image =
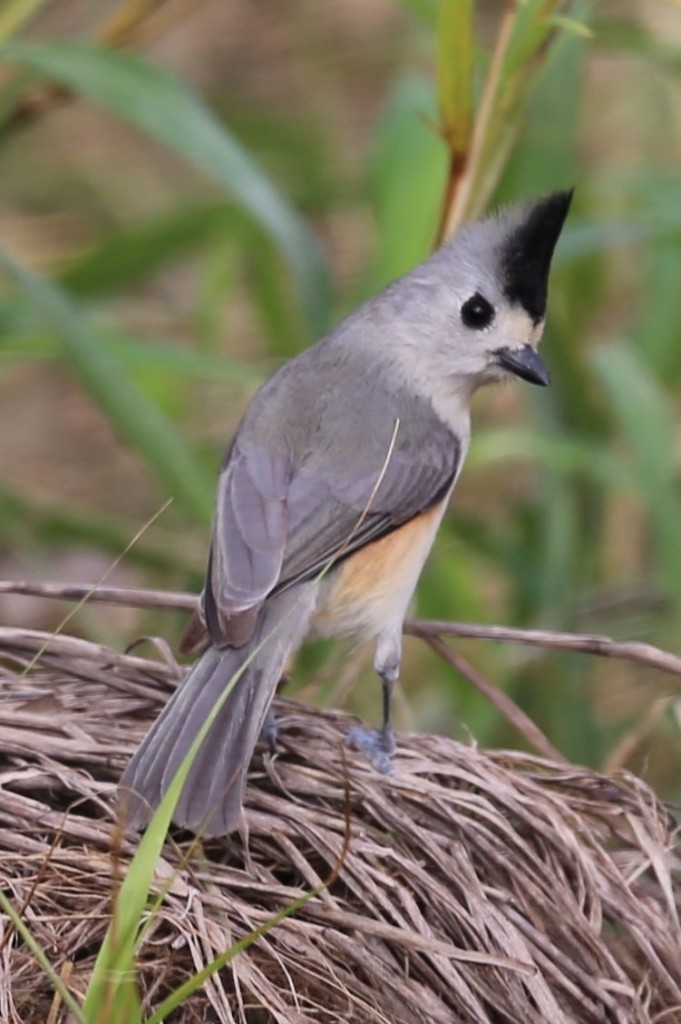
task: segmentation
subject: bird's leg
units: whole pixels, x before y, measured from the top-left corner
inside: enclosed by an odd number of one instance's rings
[[[276,754],[278,735],[278,728],[276,718],[272,704],[270,704],[265,716],[260,732],[259,741],[267,745],[269,751],[272,755]],[[290,673],[285,669],[281,676],[277,688],[277,693],[280,693],[284,686],[288,684],[290,680]]]
[[[272,755],[276,753],[278,730],[275,714],[271,704],[266,713],[260,734],[260,740],[267,745],[269,751]]]
[[[395,751],[395,740],[392,725],[392,701],[394,688],[399,676],[401,656],[401,625],[398,630],[383,634],[378,638],[374,663],[374,667],[381,680],[383,705],[383,722],[380,730],[371,730],[361,727],[355,727],[348,733],[348,742],[352,747],[361,751],[367,755],[376,769],[385,774],[392,772],[391,758]]]

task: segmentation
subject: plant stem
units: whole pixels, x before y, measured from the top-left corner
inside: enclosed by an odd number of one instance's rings
[[[514,3],[508,0],[502,16],[492,57],[473,129],[470,150],[462,162],[457,154],[453,155],[449,181],[447,186],[437,238],[439,244],[451,237],[464,221],[469,212],[474,187],[481,173],[482,159],[487,147],[489,130],[494,111],[505,60],[511,38],[516,14]]]

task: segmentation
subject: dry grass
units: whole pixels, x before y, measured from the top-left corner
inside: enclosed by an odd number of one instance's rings
[[[585,770],[511,752],[487,752],[434,736],[402,736],[394,777],[381,778],[356,755],[341,756],[347,717],[281,702],[281,753],[256,759],[248,796],[249,851],[240,836],[196,850],[175,877],[188,844],[168,843],[158,876],[159,885],[173,877],[169,893],[150,929],[141,957],[141,978],[149,1005],[239,937],[328,875],[342,848],[345,825],[345,781],[349,777],[352,833],[349,853],[334,887],[254,945],[186,1005],[175,1021],[293,1022],[528,1024],[681,1022],[681,945],[673,822],[647,785],[629,774],[612,780]],[[45,639],[41,634],[0,629],[2,703],[0,710],[0,879],[35,936],[76,993],[82,993],[108,919],[113,876],[130,855],[131,843],[117,843],[111,801],[114,779],[180,672],[170,658],[152,662],[65,637],[55,639],[28,677],[17,676]],[[27,1023],[63,1020],[52,1006],[51,988],[12,929],[2,921],[0,1020]]]

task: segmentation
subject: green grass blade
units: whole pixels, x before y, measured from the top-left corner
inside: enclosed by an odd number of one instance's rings
[[[447,172],[447,150],[433,128],[437,120],[436,102],[431,84],[411,77],[398,83],[377,127],[375,149],[370,170],[370,184],[373,202],[380,227],[380,249],[371,284],[374,290],[409,270],[428,254],[436,228],[442,191],[445,185]]]
[[[157,864],[161,855],[174,806],[179,796],[186,772],[182,774],[184,762],[142,838],[117,895],[108,930],[97,956],[83,1006],[84,1017],[89,1024],[129,1024],[140,1019],[140,1006],[135,987],[135,951],[140,922],[145,911]],[[135,1016],[130,1019],[131,1008]]]
[[[401,0],[401,5],[412,14],[412,16],[428,25],[435,25],[437,20],[440,0]]]
[[[151,341],[145,337],[94,326],[91,332],[98,347],[105,351],[121,367],[133,373],[137,371],[152,372],[156,375],[186,380],[188,376],[197,380],[222,381],[238,386],[255,387],[263,382],[268,368],[258,369],[255,365],[238,360],[199,351],[171,340],[161,339]],[[34,332],[7,335],[0,339],[0,359],[10,363],[16,360],[46,360],[62,358],[62,348],[58,340],[47,334]]]
[[[300,351],[301,339],[301,323],[295,304],[291,302],[290,288],[281,272],[281,260],[278,252],[271,246],[263,245],[263,238],[254,238],[246,243],[246,278],[254,310],[267,343],[267,350],[272,361],[295,356]]]
[[[511,428],[507,430],[478,430],[472,440],[468,463],[471,468],[505,465],[517,461],[539,462],[566,476],[577,476],[589,481],[636,490],[636,476],[629,466],[601,445],[594,444],[593,440],[575,436],[569,437]]]
[[[467,151],[470,139],[472,123],[474,46],[474,0],[442,0],[438,22],[437,55],[437,73],[439,108],[445,136],[455,162],[462,160]]]
[[[184,438],[163,415],[129,379],[108,352],[98,344],[86,321],[75,306],[55,287],[32,272],[21,267],[0,249],[0,268],[44,319],[59,341],[66,357],[86,389],[104,412],[118,433],[145,459],[164,489],[196,516],[208,522],[212,512],[213,481],[208,474],[204,472]]]
[[[35,938],[4,892],[0,889],[0,908],[9,919],[20,936],[47,977],[74,1019],[79,1024],[88,1024],[80,1008],[60,977],[51,964],[48,958]]]
[[[659,239],[654,246],[650,246],[647,255],[646,275],[639,321],[632,332],[637,348],[660,382],[667,386],[681,381],[681,350],[678,326],[681,322],[681,290],[679,286],[679,267],[681,263],[681,238],[677,237],[671,240]]]
[[[244,234],[255,230],[242,211],[233,204],[223,202],[210,204],[188,204],[161,217],[126,230],[119,230],[70,262],[57,276],[57,283],[73,294],[90,297],[105,296],[139,286],[168,265],[217,238],[231,237],[239,244]]]
[[[548,23],[553,26],[563,29],[568,33],[576,36],[580,38],[589,40],[594,37],[594,30],[579,19],[557,14],[547,19]]]
[[[681,613],[681,501],[678,494],[675,438],[676,430],[674,415],[664,392],[636,352],[619,345],[612,345],[595,353],[594,362],[632,456],[639,492],[645,503],[653,528],[659,572]]]
[[[163,1024],[171,1012],[177,1008],[215,974],[256,941],[265,935],[284,920],[296,912],[328,887],[326,881],[290,903],[275,914],[271,918],[239,940],[172,992],[150,1016],[144,1020],[144,1024]]]
[[[0,47],[0,56],[95,101],[178,153],[225,188],[265,229],[280,246],[297,277],[309,326],[316,335],[324,330],[328,316],[329,284],[320,249],[310,231],[253,159],[196,95],[184,84],[168,72],[134,55],[66,41],[51,44],[9,43]]]
[[[8,39],[23,27],[45,4],[45,0],[5,0],[0,13],[0,41]]]
[[[114,556],[121,553],[139,526],[103,516],[100,512],[71,508],[53,501],[42,503],[0,484],[0,542],[8,545],[15,551],[30,540],[32,545],[38,543],[45,548],[56,549],[60,547],[90,545]],[[143,536],[127,554],[125,562],[164,575],[181,573],[186,577],[196,574],[195,586],[200,586],[200,571],[193,566],[190,555],[179,549],[170,532],[161,531],[152,543]]]
[[[495,191],[505,166],[514,148],[531,92],[536,82],[538,73],[545,65],[558,35],[566,30],[552,24],[551,17],[559,6],[558,0],[526,0],[522,3],[505,5],[496,46],[493,55],[478,118],[484,113],[484,131],[480,137],[471,202],[467,204],[468,213],[477,215],[483,212]],[[588,12],[588,3],[574,4],[574,10],[579,16]]]
[[[577,156],[581,127],[582,90],[587,49],[582,40],[564,34],[551,49],[538,72],[535,84],[525,102],[517,142],[503,175],[502,186],[497,192],[495,198],[501,201],[511,201],[522,195],[540,195],[554,190],[563,184],[571,185],[579,179],[579,166]]]
[[[87,991],[83,1009],[88,1024],[98,1024],[105,1020],[109,1024],[128,1024],[130,979],[135,977],[136,953],[139,941],[141,921],[146,909],[155,874],[175,807],[194,759],[217,714],[248,665],[257,652],[257,648],[229,681],[177,771],[166,793],[144,832],[116,898],[109,927],[99,951]],[[139,1010],[134,1020],[139,1020]]]
[[[553,265],[559,267],[601,251],[623,245],[639,243],[660,238],[665,239],[677,236],[681,225],[681,212],[677,207],[666,219],[663,212],[651,211],[649,215],[633,216],[629,220],[612,221],[576,226],[566,231],[556,255]]]
[[[140,926],[148,901],[156,869],[175,808],[194,759],[221,709],[235,686],[261,649],[284,624],[286,617],[252,650],[226,684],[173,778],[165,794],[145,831],[117,895],[110,925],[98,954],[84,1004],[84,1013],[88,1024],[100,1024],[105,1020],[110,1024],[132,1024],[132,1018],[126,1018],[123,1011],[129,1011],[130,979],[134,977],[136,952],[144,934]],[[119,987],[121,992],[121,1015],[118,1015]]]
[[[551,20],[554,16],[555,9],[559,6],[559,0],[525,0],[525,2],[517,4],[516,8],[512,33],[506,57],[503,77],[525,74],[529,70],[526,65],[535,59],[542,45],[546,41],[552,30]]]

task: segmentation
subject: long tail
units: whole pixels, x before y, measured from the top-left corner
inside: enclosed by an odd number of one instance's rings
[[[266,602],[252,639],[242,648],[211,648],[200,657],[152,727],[129,763],[120,781],[121,804],[127,826],[137,829],[146,823],[166,792],[176,772],[220,695],[234,674],[259,645],[264,644],[246,668],[219,712],[195,757],[173,816],[174,823],[205,836],[226,835],[239,827],[248,766],[287,657],[302,641],[314,605],[316,586],[309,584]]]

